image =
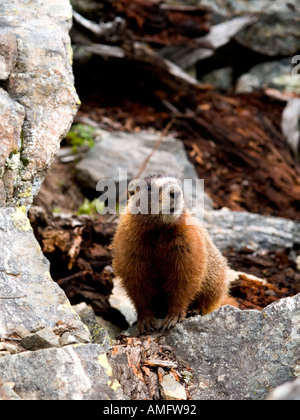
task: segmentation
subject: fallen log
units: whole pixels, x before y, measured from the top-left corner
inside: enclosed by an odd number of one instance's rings
[[[190,68],[200,61],[213,55],[215,50],[225,45],[241,31],[254,23],[258,20],[257,16],[253,15],[236,17],[228,21],[212,26],[209,33],[204,37],[195,39],[195,45],[172,45],[161,49],[160,54],[171,61],[175,63],[180,67],[185,70]]]
[[[262,214],[269,214],[299,220],[300,196],[300,167],[295,160],[281,132],[281,117],[283,109],[283,105],[265,97],[263,93],[247,95],[238,95],[232,98],[220,95],[214,92],[201,93],[199,98],[201,102],[194,118],[189,119],[189,129],[185,120],[177,119],[181,133],[185,132],[185,143],[190,156],[196,167],[199,177],[205,179],[205,187],[220,207],[228,207],[234,210],[246,210]]]

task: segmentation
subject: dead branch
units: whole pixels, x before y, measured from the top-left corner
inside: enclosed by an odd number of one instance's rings
[[[73,17],[75,22],[76,22],[84,28],[87,29],[95,35],[100,38],[104,38],[108,40],[112,40],[116,41],[124,32],[126,25],[125,20],[120,17],[116,16],[114,20],[106,23],[102,22],[98,24],[89,20],[85,18],[75,11],[73,11]]]
[[[168,46],[160,50],[160,54],[177,64],[180,68],[185,69],[191,68],[194,65],[199,61],[209,57],[213,55],[215,50],[225,45],[235,36],[244,29],[257,21],[258,17],[254,15],[250,15],[248,16],[236,17],[228,21],[213,26],[208,34],[202,38],[198,38],[194,41],[202,44],[196,48],[192,46]],[[207,47],[203,48],[203,43],[206,42]]]
[[[174,362],[169,360],[157,359],[149,359],[144,362],[145,367],[146,366],[154,367],[173,368],[177,368],[178,366],[178,364]]]

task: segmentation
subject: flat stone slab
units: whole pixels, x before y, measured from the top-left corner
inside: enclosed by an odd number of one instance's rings
[[[0,394],[2,384],[10,384],[14,394],[8,399],[37,400],[112,400],[125,399],[122,392],[120,384],[116,381],[112,375],[112,370],[107,360],[106,354],[101,345],[95,344],[89,344],[85,345],[80,345],[68,346],[61,348],[54,348],[29,352],[25,352],[11,356],[0,357],[0,369],[1,375]]]
[[[107,178],[114,180],[116,184],[122,188],[126,188],[127,184],[131,179],[135,178],[146,159],[150,158],[140,177],[148,175],[158,174],[166,176],[175,176],[179,178],[183,181],[188,179],[194,181],[198,178],[195,169],[188,159],[182,141],[170,136],[164,137],[162,142],[157,150],[151,155],[161,134],[155,134],[145,131],[139,133],[103,132],[103,136],[102,140],[98,142],[76,166],[76,176],[83,186],[96,190],[96,186],[99,180]],[[196,193],[191,184],[184,189],[184,193],[187,204],[191,207]],[[204,200],[205,209],[212,209],[212,201],[205,193]]]
[[[54,327],[58,322],[71,323],[74,331],[83,335],[83,337],[88,338],[88,332],[71,306],[63,291],[51,278],[49,271],[49,263],[42,253],[39,244],[35,238],[24,208],[18,207],[16,208],[0,208],[0,337],[14,331],[17,326],[24,325],[30,332],[43,327]]]
[[[220,250],[230,249],[232,248],[238,250],[245,248],[256,250],[263,250],[272,251],[280,249],[292,249],[300,246],[300,223],[295,221],[277,217],[267,216],[246,212],[236,212],[225,209],[214,211],[205,211],[204,224],[213,238],[214,241]]]
[[[246,400],[265,399],[270,391],[278,386],[295,379],[299,376],[300,356],[300,294],[293,297],[282,299],[266,307],[263,311],[249,310],[243,311],[231,306],[225,306],[203,317],[199,316],[189,319],[173,328],[166,336],[166,344],[171,346],[176,356],[184,360],[193,370],[193,384],[189,390],[192,399],[198,400],[213,399]]]

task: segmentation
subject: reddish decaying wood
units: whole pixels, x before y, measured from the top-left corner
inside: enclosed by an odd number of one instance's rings
[[[281,132],[281,118],[285,103],[266,95],[262,92],[235,96],[222,95],[212,90],[194,91],[190,110],[185,113],[176,113],[159,110],[120,98],[115,106],[105,106],[105,99],[96,95],[86,100],[78,114],[78,118],[88,116],[100,124],[104,115],[119,124],[119,130],[129,128],[134,131],[149,127],[161,130],[172,120],[171,134],[181,138],[185,145],[189,158],[195,165],[199,178],[204,179],[206,192],[211,196],[217,208],[226,207],[238,211],[245,210],[266,215],[272,215],[300,221],[300,166],[294,158]],[[194,101],[196,101],[196,109],[194,109]],[[164,94],[168,97],[167,89]]]

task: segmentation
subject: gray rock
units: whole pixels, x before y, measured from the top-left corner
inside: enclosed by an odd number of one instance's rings
[[[73,307],[80,317],[82,322],[85,324],[89,331],[91,336],[92,342],[96,344],[101,344],[102,348],[108,351],[111,347],[112,342],[111,341],[107,330],[98,323],[93,309],[84,302],[78,304]]]
[[[4,140],[0,152],[0,206],[21,204],[29,207],[58,149],[61,140],[68,130],[76,113],[78,105],[78,98],[74,89],[71,62],[72,52],[68,33],[72,23],[72,10],[68,0],[42,0],[38,2],[31,0],[25,2],[21,0],[1,0],[0,8],[0,80],[5,80],[5,94],[1,89],[0,98],[1,115],[0,120],[1,133],[5,133]]]
[[[299,368],[300,352],[300,331],[299,327],[300,311],[300,293],[296,296],[280,300],[270,305],[261,312],[252,310],[242,311],[232,306],[225,306],[203,317],[199,316],[189,319],[173,328],[166,336],[166,344],[172,347],[176,356],[184,360],[194,371],[193,385],[188,389],[192,399],[265,399],[271,389],[294,379]]]
[[[172,373],[168,374],[167,374],[163,377],[161,382],[162,394],[163,399],[168,400],[186,400],[187,398],[186,392],[184,386],[177,382],[173,374]]]
[[[106,353],[100,345],[93,344],[83,345],[69,346],[61,348],[54,348],[23,353],[0,358],[0,369],[2,383],[14,383],[14,392],[23,400],[108,400],[124,399],[121,388],[119,384],[112,375],[112,370],[107,360]]]
[[[61,346],[61,347],[73,344],[77,344],[86,343],[90,341],[83,337],[82,336],[81,334],[77,334],[72,332],[68,332],[68,331],[64,333],[63,333],[61,337],[59,339],[59,346]]]
[[[25,349],[34,351],[35,350],[50,348],[55,347],[59,347],[59,337],[53,332],[52,328],[48,327],[29,335],[21,340],[21,344]]]
[[[90,335],[58,285],[52,281],[49,271],[49,263],[43,255],[34,235],[26,214],[59,147],[60,141],[68,130],[76,113],[79,102],[73,85],[72,54],[68,32],[72,23],[72,9],[68,0],[1,0],[0,5],[0,78],[1,82],[0,95],[0,129],[2,136],[0,148],[0,336],[1,344],[0,377],[0,399],[118,399],[123,397],[120,386],[114,379],[106,357],[105,347],[97,345],[83,345],[59,347],[35,350],[42,347],[58,346],[72,342],[73,338],[83,342],[90,342]],[[12,349],[11,340],[16,340],[34,351],[26,352],[19,345]],[[15,339],[15,332],[21,339]],[[59,341],[59,334],[64,338]]]
[[[289,382],[278,387],[273,390],[270,394],[267,399],[270,400],[300,400],[300,378],[292,382]]]
[[[231,67],[227,67],[225,68],[221,68],[213,71],[207,74],[200,79],[200,83],[207,83],[212,84],[215,88],[226,91],[232,87],[233,77],[232,73],[232,69]]]
[[[10,382],[6,382],[2,384],[0,384],[0,401],[5,400],[21,400],[21,398],[15,393],[13,389],[15,385],[14,383]]]
[[[25,213],[25,208],[0,208],[0,337],[12,332],[16,327],[19,332],[21,325],[31,332],[41,328],[41,326],[54,328],[57,323],[62,322],[70,324],[75,332],[80,334],[87,340],[89,335],[79,318],[73,310],[61,288],[52,281],[49,271],[49,263],[43,255]]]
[[[23,339],[24,338],[25,338],[31,334],[29,330],[22,325],[20,325],[14,328],[14,334]]]
[[[16,345],[10,343],[0,342],[0,356],[4,355],[1,353],[15,354],[19,352],[19,347]]]
[[[282,60],[263,63],[256,65],[247,73],[241,76],[237,81],[236,87],[235,89],[236,93],[240,93],[251,92],[257,89],[270,87],[282,91],[291,91],[296,93],[300,93],[300,79],[292,76],[292,69],[296,65],[292,63],[292,57]]]
[[[246,29],[236,36],[236,40],[241,44],[246,47],[261,54],[265,54],[269,56],[274,56],[281,55],[286,56],[293,55],[299,51],[300,32],[299,21],[299,5],[298,8],[298,14],[291,10],[284,13],[270,10],[265,12],[261,12],[258,22]]]
[[[300,6],[298,0],[292,0],[287,3],[285,0],[279,0],[270,2],[269,0],[257,0],[250,2],[247,0],[196,0],[197,4],[202,5],[206,5],[214,12],[225,18],[232,16],[233,14],[250,13],[264,12],[269,13],[273,13],[275,12],[284,14],[289,13],[294,9],[295,13],[300,10]]]
[[[254,91],[262,88],[262,86],[257,76],[249,72],[249,73],[244,74],[238,78],[237,82],[235,86],[235,93],[239,94],[244,93],[250,93]]]
[[[300,135],[300,98],[292,98],[289,99],[285,108],[282,114],[281,126],[282,132],[285,137],[288,144],[294,155],[297,160],[299,160],[300,154],[299,156],[300,151],[299,147]],[[299,80],[299,93],[300,91],[300,78]]]
[[[9,76],[11,73],[14,60],[17,53],[17,44],[16,35],[9,33],[0,31],[0,80],[8,80]]]
[[[198,4],[205,5],[211,8],[214,14],[216,21],[227,20],[233,16],[238,15],[243,15],[251,13],[255,13],[259,16],[259,20],[250,27],[245,29],[236,36],[237,41],[243,45],[257,52],[271,56],[282,55],[288,56],[293,55],[299,50],[300,30],[299,24],[300,8],[300,3],[296,0],[292,0],[288,2],[284,0],[271,1],[267,0],[247,1],[249,0],[198,0]]]
[[[184,45],[168,46],[164,47],[160,52],[164,57],[176,63],[176,64],[184,69],[192,69],[194,65],[198,62],[214,55],[214,51],[229,43],[237,34],[250,25],[257,21],[257,17],[248,15],[236,16],[231,19],[227,19],[223,22],[218,23],[212,26],[209,33],[200,39],[212,47],[210,48],[206,48],[200,47],[195,49]],[[218,18],[215,22],[219,22]]]
[[[76,167],[78,180],[86,187],[96,190],[96,186],[99,180],[106,178],[112,179],[121,188],[127,187],[127,183],[138,174],[143,163],[150,154],[159,138],[159,134],[153,134],[146,132],[128,134],[120,132],[108,133],[104,133],[103,139],[95,145],[79,163]],[[152,156],[145,170],[141,176],[152,174],[170,175],[178,177],[183,180],[188,179],[194,180],[198,178],[194,168],[187,158],[182,141],[171,137],[165,137],[159,148]],[[194,196],[192,189],[185,189],[185,197],[188,203],[191,204]],[[205,204],[207,209],[212,208],[212,200],[207,196],[205,196]]]
[[[19,156],[19,150],[21,146],[21,131],[25,116],[25,112],[23,107],[11,98],[7,92],[0,88],[0,111],[1,109],[0,124],[1,139],[0,150],[0,205],[6,202],[10,202],[13,197],[14,185],[17,175]]]
[[[217,246],[222,250],[233,248],[238,250],[244,248],[255,250],[262,250],[291,249],[300,245],[300,223],[281,218],[273,217],[268,217],[252,213],[244,212],[235,212],[225,209],[223,210],[205,212],[205,217],[204,224],[212,236]]]

